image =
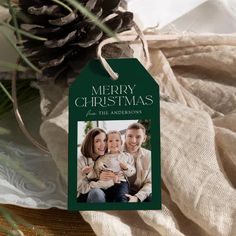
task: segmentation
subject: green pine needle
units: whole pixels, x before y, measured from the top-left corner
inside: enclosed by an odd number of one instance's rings
[[[69,6],[59,0],[51,0],[51,1],[56,3],[66,9],[70,12],[72,13],[73,11]]]
[[[14,231],[17,232],[19,229],[18,225],[22,225],[24,226],[33,232],[34,232],[34,235],[41,236],[47,236],[47,235],[43,230],[39,229],[28,222],[19,216],[14,213],[10,210],[2,206],[0,206],[0,214],[9,224],[13,229],[14,230],[9,230],[9,228],[6,228],[2,226],[0,226],[0,232],[5,233],[5,235],[12,236],[16,236],[16,232],[15,234]]]
[[[44,231],[44,230],[38,228],[28,222],[24,219],[17,215],[14,216],[14,217],[17,222],[22,225],[23,225],[29,229],[33,232],[36,234],[34,235],[41,236],[47,236],[47,235]]]
[[[29,61],[29,60],[20,49],[19,49],[8,35],[0,29],[0,31],[4,37],[9,43],[16,51],[25,63],[32,69],[38,73],[42,74],[41,73],[43,72],[39,69]]]
[[[13,104],[14,102],[14,100],[13,99],[7,90],[2,83],[1,81],[0,83],[0,87],[7,96],[11,101]]]
[[[18,101],[19,106],[23,104],[27,103],[39,97],[39,91],[36,89],[31,87],[30,85],[33,80],[31,79],[19,79],[16,85],[16,89],[17,93]],[[0,118],[1,116],[1,115],[11,110],[12,110],[13,106],[12,100],[10,100],[7,94],[8,93],[8,95],[10,90],[11,92],[11,81],[7,80],[5,80],[1,82],[1,83],[4,88],[4,92],[2,92],[2,88],[0,88]]]
[[[11,225],[14,230],[18,230],[18,225],[17,224],[11,216],[11,215],[6,212],[4,212],[4,214],[3,214],[5,219],[9,224],[10,225]]]
[[[22,40],[21,34],[19,32],[19,27],[16,16],[15,11],[16,10],[12,7],[11,2],[10,0],[7,0],[7,2],[9,9],[10,14],[11,12],[13,22],[16,32],[17,39],[21,42]]]
[[[14,236],[14,235],[10,233],[8,229],[0,225],[0,232],[3,233],[4,233],[4,235]]]
[[[0,127],[0,135],[3,135],[10,134],[10,131],[2,127]]]
[[[32,34],[20,29],[18,29],[15,27],[9,24],[2,21],[0,21],[0,25],[3,25],[16,32],[17,30],[18,32],[18,33],[27,37],[33,39],[41,41],[46,41],[47,39],[48,38],[43,38]]]
[[[0,214],[6,221],[11,227],[11,230],[8,229],[10,228],[6,228],[2,226],[0,226],[0,232],[5,233],[5,234],[11,236],[9,235],[13,236],[16,235],[13,232],[13,230],[19,230],[18,226],[16,222],[13,218],[11,214],[9,212],[5,207],[0,206]]]
[[[0,62],[0,68],[4,68],[12,70],[15,70],[20,72],[24,72],[28,69],[27,68],[20,65],[19,65],[12,63],[1,61]]]
[[[9,7],[8,2],[7,4],[7,0],[1,0],[0,2],[0,6],[7,8]]]
[[[111,30],[104,24],[103,24],[99,18],[89,11],[81,4],[75,0],[64,0],[67,2],[77,9],[78,10],[85,16],[89,18],[93,23],[106,33],[109,37],[113,37],[119,40],[115,34],[114,34],[112,30]]]

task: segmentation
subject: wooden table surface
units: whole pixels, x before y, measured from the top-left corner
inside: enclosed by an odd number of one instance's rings
[[[4,205],[0,206],[3,207],[10,211],[13,214],[23,218],[29,223],[33,225],[37,229],[45,231],[45,236],[95,236],[95,235],[90,226],[90,225],[85,222],[79,212],[70,212],[53,208],[48,210],[35,210],[29,209],[8,205]],[[21,231],[24,233],[24,236],[37,236],[35,229],[30,229],[24,226],[20,226]],[[0,214],[0,227],[4,227],[9,228],[9,225],[5,218]],[[1,232],[0,231],[0,236],[7,235]]]

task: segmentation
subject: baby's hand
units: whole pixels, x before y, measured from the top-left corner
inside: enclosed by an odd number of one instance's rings
[[[121,170],[118,174],[119,179],[125,178],[124,177],[124,175],[122,171]]]
[[[91,172],[92,171],[92,167],[90,166],[84,166],[86,167],[82,168],[82,172],[83,174],[87,174]]]
[[[120,161],[120,166],[122,170],[127,170],[128,168],[126,164],[121,162]]]
[[[115,175],[113,179],[114,183],[120,183],[120,179],[118,175]]]
[[[114,178],[115,174],[113,172],[109,171],[102,171],[99,177],[99,180],[106,181],[110,180],[114,180]]]

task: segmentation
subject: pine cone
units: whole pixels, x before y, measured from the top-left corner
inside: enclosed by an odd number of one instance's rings
[[[43,72],[43,78],[65,79],[69,77],[73,77],[74,73],[69,75],[68,73],[77,72],[90,60],[96,57],[96,50],[99,42],[107,37],[104,33],[87,18],[71,6],[69,6],[73,11],[71,12],[55,2],[47,0],[19,0],[20,11],[24,14],[26,20],[19,19],[21,28],[33,34],[48,39],[45,41],[40,41],[28,38],[24,38],[23,48],[30,61],[40,68]],[[130,12],[121,12],[117,10],[121,0],[80,0],[78,1],[94,14],[101,20],[105,20],[105,24],[114,32],[118,33],[130,29],[133,24],[133,14]],[[67,1],[61,1],[65,3]]]

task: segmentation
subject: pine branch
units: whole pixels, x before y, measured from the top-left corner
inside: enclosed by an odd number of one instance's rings
[[[110,37],[114,37],[115,38],[119,41],[119,40],[115,34],[103,23],[102,22],[102,21],[91,12],[86,9],[86,7],[85,7],[77,1],[75,0],[64,0],[67,2],[77,9],[79,11],[85,16],[90,19],[93,23],[94,24],[100,28],[103,31]]]

